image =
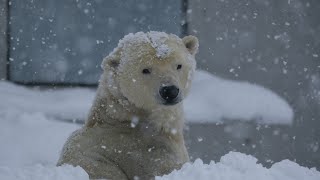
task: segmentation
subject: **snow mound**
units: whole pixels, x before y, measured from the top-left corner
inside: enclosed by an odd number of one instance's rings
[[[213,161],[209,164],[204,164],[199,158],[193,163],[187,163],[179,170],[175,170],[169,174],[154,179],[159,180],[236,180],[243,179],[248,180],[299,180],[320,180],[320,172],[313,168],[310,169],[305,167],[300,166],[294,162],[286,160],[276,163],[270,168],[268,169],[257,163],[257,159],[249,155],[247,155],[237,152],[230,152],[221,158],[220,162],[215,163]],[[0,167],[0,179],[11,180],[89,180],[88,174],[80,167],[74,167],[69,165],[65,165],[58,167],[51,165],[44,166],[39,164],[22,167],[16,167],[12,168],[6,167]]]
[[[253,121],[264,124],[291,124],[293,119],[293,110],[285,100],[271,91],[258,85],[251,84],[246,82],[242,82],[222,79],[204,71],[196,71],[195,78],[191,87],[190,95],[184,100],[184,109],[187,122],[196,123],[206,122],[213,123],[222,122],[226,120],[230,120]],[[18,86],[4,81],[0,82],[0,114],[8,114],[8,112],[18,111],[32,113],[36,113],[40,112],[44,115],[60,119],[79,119],[84,120],[91,106],[95,95],[95,91],[85,88],[71,88],[48,90],[41,90],[34,88],[26,88],[22,86]]]
[[[85,88],[60,89],[40,90],[36,88],[26,88],[22,86],[15,85],[11,83],[3,81],[0,81],[0,113],[6,113],[14,111],[18,111],[31,113],[40,112],[48,116],[64,119],[83,119],[86,117],[95,95],[95,91]]]
[[[188,122],[221,122],[225,120],[255,121],[259,123],[268,124],[291,124],[294,116],[293,111],[289,104],[282,98],[270,90],[267,89],[258,85],[251,84],[247,82],[242,82],[223,79],[204,71],[196,71],[195,78],[191,87],[190,95],[185,99],[184,104],[186,117]]]
[[[0,166],[11,167],[27,166],[35,164],[56,164],[63,145],[66,140],[71,133],[81,127],[77,124],[65,123],[52,118],[47,117],[41,113],[30,113],[17,110],[11,110],[6,113],[0,111],[0,142],[1,146],[0,151]],[[1,180],[6,178],[0,178]]]
[[[284,160],[280,162],[276,163],[269,169],[264,167],[260,164],[257,164],[257,159],[249,155],[247,155],[237,152],[230,152],[221,158],[220,162],[216,163],[212,161],[210,164],[204,164],[202,160],[198,159],[193,163],[186,163],[180,170],[176,170],[167,175],[160,177],[156,177],[156,180],[222,180],[303,180],[320,180],[320,172],[313,168],[310,169],[300,166],[294,162],[288,160]]]
[[[89,177],[87,173],[80,167],[74,167],[69,165],[65,165],[60,167],[50,166],[45,166],[38,164],[39,165],[35,165],[26,167],[12,168],[4,167],[0,167],[0,179],[5,180],[89,180]]]

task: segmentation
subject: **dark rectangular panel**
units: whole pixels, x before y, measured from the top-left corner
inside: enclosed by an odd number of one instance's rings
[[[10,79],[17,82],[28,83],[67,83],[96,84],[101,72],[100,64],[103,58],[116,46],[119,39],[131,32],[156,30],[171,33],[180,34],[181,30],[181,1],[173,0],[160,1],[154,0],[134,0],[130,1],[118,0],[111,0],[107,1],[99,0],[58,0],[54,1],[44,0],[38,0],[24,1],[12,0],[10,8],[11,20],[10,75]]]
[[[5,79],[6,79],[7,71],[6,73],[7,63],[7,33],[6,35],[7,27],[7,0],[0,0],[0,80]]]

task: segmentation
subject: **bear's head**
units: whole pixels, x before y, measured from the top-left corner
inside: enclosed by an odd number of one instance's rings
[[[103,60],[102,67],[104,71],[102,81],[107,81],[99,83],[106,83],[105,88],[108,88],[112,95],[119,98],[125,99],[139,108],[146,109],[153,109],[162,106],[171,106],[180,103],[187,95],[189,91],[191,82],[196,66],[195,55],[198,50],[198,39],[193,36],[187,36],[181,39],[175,35],[152,31],[147,33],[140,32],[126,35],[119,43],[117,47]]]

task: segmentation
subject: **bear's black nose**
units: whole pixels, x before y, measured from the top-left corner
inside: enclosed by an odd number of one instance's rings
[[[171,85],[173,86],[165,86],[161,87],[159,92],[161,97],[167,102],[173,102],[177,97],[179,93],[179,88],[175,87],[177,86]]]

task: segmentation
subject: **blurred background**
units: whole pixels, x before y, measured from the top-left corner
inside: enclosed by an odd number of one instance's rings
[[[223,123],[204,123],[190,122],[186,131],[186,138],[191,159],[200,158],[207,162],[211,160],[219,161],[220,157],[230,151],[238,151],[254,155],[259,161],[267,166],[282,159],[290,159],[304,166],[320,168],[320,12],[320,1],[316,0],[189,0],[133,0],[129,1],[119,0],[58,0],[54,1],[44,0],[28,0],[24,1],[12,0],[0,0],[0,79],[31,87],[66,87],[85,86],[96,87],[101,71],[100,64],[102,60],[117,44],[122,37],[131,32],[156,30],[176,34],[182,37],[189,34],[197,36],[200,42],[200,49],[197,57],[198,69],[205,70],[217,76],[238,81],[245,81],[268,88],[286,100],[293,109],[294,117],[291,125],[278,124],[266,125],[248,121],[227,120]]]

